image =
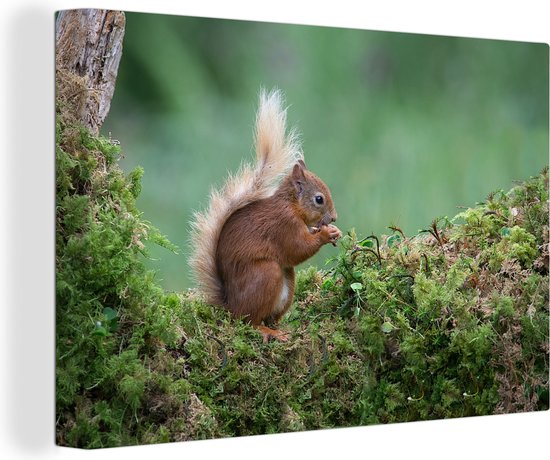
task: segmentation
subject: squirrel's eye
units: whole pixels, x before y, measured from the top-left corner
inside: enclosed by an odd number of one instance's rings
[[[322,195],[320,194],[319,194],[315,196],[315,200],[316,204],[321,205],[324,203],[324,199]]]

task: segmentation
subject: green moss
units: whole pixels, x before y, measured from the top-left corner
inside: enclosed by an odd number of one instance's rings
[[[298,271],[295,305],[280,327],[292,333],[288,343],[263,343],[260,335],[248,325],[201,301],[194,292],[165,293],[143,265],[147,241],[174,248],[135,208],[143,170],[138,169],[126,176],[116,165],[120,150],[106,139],[92,137],[83,130],[60,121],[57,125],[56,269],[57,335],[56,361],[57,435],[58,444],[90,448],[246,435],[548,409],[548,179],[546,171],[507,192],[492,193],[483,204],[463,211],[456,219],[436,219],[426,231],[408,237],[396,229],[389,235],[359,240],[353,230],[346,235],[330,269]]]
[[[503,237],[501,242],[497,245],[496,250],[501,253],[504,257],[518,260],[523,266],[528,267],[532,264],[538,254],[535,236],[529,233],[523,228],[516,225],[510,229],[508,233]]]

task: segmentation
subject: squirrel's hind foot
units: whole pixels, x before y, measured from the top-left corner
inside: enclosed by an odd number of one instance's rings
[[[274,338],[282,342],[288,341],[289,332],[287,332],[276,329],[272,329],[268,327],[259,325],[260,326],[255,326],[261,334],[263,338],[263,343],[268,343],[270,339]]]

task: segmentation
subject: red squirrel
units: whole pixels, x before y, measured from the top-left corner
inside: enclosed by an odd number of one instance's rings
[[[261,92],[255,127],[256,165],[243,165],[237,175],[229,177],[221,190],[212,190],[208,209],[195,214],[192,224],[191,239],[193,247],[190,262],[199,289],[210,303],[227,309],[233,316],[247,320],[260,331],[265,343],[272,337],[283,341],[287,340],[287,333],[270,327],[276,324],[292,304],[295,285],[294,267],[311,257],[326,243],[334,244],[341,236],[340,230],[331,223],[337,219],[337,215],[330,191],[320,178],[307,169],[295,132],[286,133],[286,110],[282,105],[282,93],[274,89],[271,93]]]

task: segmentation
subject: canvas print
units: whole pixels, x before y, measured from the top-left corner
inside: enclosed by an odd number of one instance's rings
[[[89,9],[59,11],[55,17],[56,115],[56,444],[89,449],[547,410],[549,406],[548,179],[549,72],[548,45],[542,44]]]

